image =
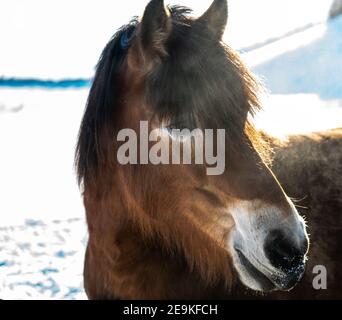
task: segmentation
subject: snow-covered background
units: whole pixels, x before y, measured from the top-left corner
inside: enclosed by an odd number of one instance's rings
[[[74,149],[79,126],[89,88],[71,89],[52,89],[0,87],[0,299],[85,299],[82,281],[84,246],[87,235],[82,204],[73,169]],[[263,0],[229,0],[229,24],[224,37],[227,43],[242,54],[243,58],[268,87],[270,94],[263,96],[264,110],[256,119],[257,126],[279,136],[342,126],[342,82],[340,78],[342,71],[342,15],[328,22],[327,18],[333,0],[289,0],[285,1]],[[41,0],[2,0],[0,15],[0,77],[12,78],[54,79],[91,79],[99,55],[105,44],[117,28],[128,21],[132,16],[141,14],[147,1],[79,0],[54,2]],[[173,4],[178,3],[192,7],[196,16],[202,13],[212,1],[179,0],[168,2]]]
[[[75,0],[71,1],[65,0],[54,1],[38,0],[1,0],[0,21],[1,25],[0,32],[1,49],[0,54],[0,75],[23,77],[54,78],[83,77],[91,77],[93,73],[93,67],[97,61],[99,54],[116,29],[130,20],[132,16],[141,15],[148,0]],[[230,45],[235,48],[246,48],[271,38],[278,37],[292,30],[311,24],[324,21],[328,14],[332,0],[288,0],[284,1],[264,0],[229,0],[229,9],[230,19],[225,38]],[[212,0],[165,0],[165,3],[185,5],[194,9],[194,14],[199,15],[208,7]]]

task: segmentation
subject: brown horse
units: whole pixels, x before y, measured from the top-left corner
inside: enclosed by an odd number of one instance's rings
[[[274,156],[272,168],[289,195],[297,199],[296,204],[300,207],[300,211],[305,215],[309,228],[311,247],[305,275],[299,285],[293,290],[285,294],[276,294],[275,297],[295,299],[342,299],[342,180],[342,128],[325,132],[291,137],[285,143],[271,139],[274,150]],[[314,278],[320,275],[314,272],[317,266],[323,266],[326,270],[326,284],[322,289],[318,290],[313,287]]]
[[[227,0],[216,0],[202,16],[196,19],[190,16],[191,10],[181,7],[165,7],[162,0],[153,0],[147,5],[142,20],[136,19],[118,31],[105,48],[97,68],[80,131],[76,157],[79,180],[84,189],[84,198],[89,234],[84,274],[86,292],[91,299],[169,299],[232,298],[239,296],[248,288],[261,292],[291,289],[302,278],[308,247],[308,239],[304,222],[269,168],[267,162],[268,147],[247,119],[259,107],[257,82],[236,53],[220,41],[227,22]],[[225,129],[225,173],[215,176],[208,175],[204,164],[154,165],[147,163],[122,165],[118,160],[117,154],[121,144],[115,139],[123,128],[138,133],[141,121],[149,121],[149,130],[178,128]],[[149,143],[139,137],[139,144]]]

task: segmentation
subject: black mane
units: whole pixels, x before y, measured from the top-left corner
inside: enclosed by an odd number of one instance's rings
[[[96,72],[94,77],[80,129],[76,151],[76,157],[75,162],[79,184],[84,178],[89,176],[89,172],[98,165],[99,161],[102,156],[103,151],[100,145],[100,131],[106,127],[108,119],[112,119],[115,112],[116,101],[121,91],[120,73],[122,64],[127,54],[128,48],[121,45],[121,36],[126,32],[130,32],[134,31],[138,22],[135,17],[129,24],[124,26],[118,30],[106,46],[102,53],[96,68]]]

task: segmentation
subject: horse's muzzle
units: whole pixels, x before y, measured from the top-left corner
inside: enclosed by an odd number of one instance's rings
[[[287,233],[279,229],[270,231],[265,240],[264,249],[265,254],[272,266],[282,271],[283,275],[277,280],[277,276],[273,279],[278,288],[284,290],[288,290],[294,287],[301,278],[305,269],[306,254],[308,250],[308,240],[305,236],[301,241],[295,241],[291,238],[291,234]]]
[[[308,251],[309,243],[304,220],[298,214],[294,207],[290,205],[291,210],[285,215],[275,207],[268,207],[256,204],[252,205],[248,204],[237,209],[233,214],[235,225],[235,230],[231,233],[230,246],[234,265],[241,281],[248,287],[257,291],[267,292],[274,290],[290,290],[299,282],[303,275],[305,270],[306,255]]]

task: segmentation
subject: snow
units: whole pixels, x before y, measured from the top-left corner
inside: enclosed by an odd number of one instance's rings
[[[58,299],[75,299],[80,300],[86,299],[83,287],[83,279],[82,275],[84,256],[84,251],[86,240],[86,229],[84,220],[76,219],[69,219],[65,221],[55,221],[47,224],[41,221],[27,220],[25,224],[14,227],[0,227],[0,297],[8,299],[33,299],[37,300]]]
[[[77,90],[0,89],[0,145],[1,149],[0,166],[0,211],[2,218],[0,222],[0,299],[85,299],[82,276],[85,246],[87,234],[84,212],[73,166],[74,149],[82,115],[89,89]]]
[[[256,115],[255,121],[256,127],[265,131],[276,137],[283,139],[292,134],[302,134],[310,132],[315,132],[342,127],[342,99],[328,100],[323,100],[316,94],[290,94],[286,95],[278,94],[273,94],[264,98],[263,105],[263,110]]]
[[[283,138],[287,135],[304,133],[342,127],[342,84],[341,80],[342,64],[342,15],[326,23],[321,23],[290,36],[271,43],[251,52],[243,54],[243,58],[262,81],[268,89],[270,94],[263,97],[263,107],[264,111],[257,115],[255,122],[258,128],[265,130],[275,136]]]
[[[142,16],[147,0],[122,1],[104,0],[93,1],[89,0],[62,0],[56,1],[34,0],[2,0],[0,15],[0,76],[15,77],[32,77],[48,79],[75,78],[89,78],[93,75],[94,67],[102,50],[117,28],[126,23],[134,16]],[[263,0],[254,1],[248,0],[229,0],[229,7],[230,19],[224,39],[235,49],[240,49],[283,34],[294,29],[313,23],[326,20],[332,0],[289,0],[285,1]],[[173,0],[164,2],[174,4],[180,3],[194,9],[194,13],[197,17],[208,8],[212,0]]]
[[[341,79],[342,67],[342,16],[339,16],[325,25],[320,25],[296,35],[288,39],[278,41],[278,42],[262,48],[258,52],[250,53],[247,61],[259,61],[258,65],[254,65],[254,71],[264,79],[267,87],[275,94],[312,93],[318,94],[323,99],[342,99],[342,83]],[[289,45],[291,41],[297,43],[297,47]],[[263,57],[264,61],[260,61],[256,56]],[[264,52],[275,53],[273,57]],[[312,38],[315,33],[317,38]]]
[[[1,196],[0,211],[5,218],[0,219],[0,225],[12,225],[23,221],[27,217],[38,219],[60,219],[74,217],[83,217],[82,205],[73,166],[74,152],[79,126],[86,101],[88,90],[58,90],[0,89],[0,103],[3,107],[3,112],[0,113],[0,144],[1,148],[0,167],[0,192]],[[18,112],[13,112],[13,108],[24,108]]]

